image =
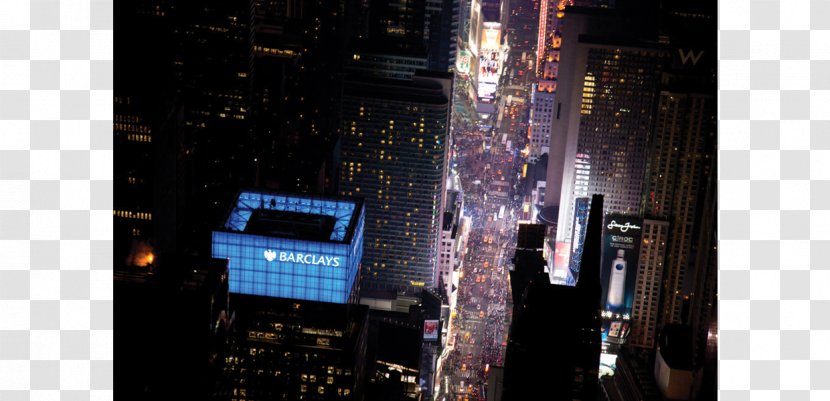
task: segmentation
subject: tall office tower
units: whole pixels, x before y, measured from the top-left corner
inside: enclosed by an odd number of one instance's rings
[[[563,11],[568,3],[567,0],[542,0],[539,17],[537,41],[536,68],[538,79],[533,85],[532,98],[530,141],[528,160],[535,161],[542,155],[549,152],[551,133],[551,127],[553,120],[560,111],[555,104],[560,56],[560,51],[562,42],[560,28],[565,15]]]
[[[426,0],[369,0],[370,5],[369,14],[369,36],[376,39],[381,37],[400,38],[405,38],[415,41],[422,41],[424,37],[426,10]]]
[[[91,127],[94,135],[106,135],[112,131],[114,151],[119,155],[114,161],[112,190],[114,194],[113,211],[114,257],[119,263],[124,261],[139,242],[152,242],[158,249],[175,249],[175,218],[176,207],[167,205],[160,189],[172,179],[175,184],[177,169],[166,164],[170,160],[175,161],[177,155],[175,130],[165,130],[174,102],[176,85],[173,60],[174,45],[172,40],[174,24],[170,1],[132,1],[122,2],[114,11],[115,23],[124,28],[114,33],[114,51],[118,61],[114,81],[113,124],[93,122]],[[143,35],[133,35],[140,30]],[[93,182],[93,190],[99,184]]]
[[[636,214],[640,212],[641,198],[646,170],[647,144],[652,132],[654,108],[660,76],[667,53],[654,43],[646,40],[656,37],[646,16],[623,18],[625,10],[615,10],[568,8],[567,28],[563,33],[558,76],[566,78],[557,80],[556,114],[552,120],[550,155],[548,171],[546,206],[559,206],[558,228],[555,239],[566,242],[571,231],[574,198],[600,193],[606,195],[605,212]]]
[[[715,173],[711,165],[715,156],[717,103],[715,92],[716,49],[714,12],[704,8],[713,4],[696,4],[691,10],[670,9],[665,18],[666,27],[662,31],[661,41],[668,43],[672,53],[671,65],[662,78],[658,100],[654,133],[651,149],[648,179],[644,194],[644,210],[647,215],[667,218],[671,224],[663,280],[661,315],[658,326],[673,323],[688,323],[688,316],[684,318],[683,305],[695,290],[695,261],[705,257],[708,244],[699,249],[697,242],[702,231],[702,219],[707,218],[703,209],[708,177]],[[693,27],[697,34],[686,32]]]
[[[240,187],[253,185],[255,177],[255,162],[251,156],[253,143],[249,134],[248,107],[249,82],[247,74],[249,68],[248,49],[250,4],[214,0],[205,2],[185,2],[176,7],[178,23],[175,36],[177,48],[175,63],[180,78],[176,127],[181,132],[184,163],[188,169],[185,179],[187,188],[185,200],[187,207],[186,225],[192,230],[185,238],[193,240],[194,246],[212,229],[221,222],[234,195]]]
[[[555,95],[556,87],[556,81],[555,77],[549,77],[549,79],[541,79],[533,84],[532,96],[531,100],[532,106],[530,120],[531,123],[528,162],[534,162],[538,160],[540,156],[549,152],[551,125],[553,119],[556,113]]]
[[[424,30],[427,13],[425,0],[372,0],[362,2],[363,21],[349,46],[350,51],[345,54],[344,67],[348,74],[410,81],[417,70],[428,69],[429,57]]]
[[[717,352],[717,272],[718,268],[717,259],[717,181],[714,174],[709,174],[704,203],[702,209],[702,216],[697,244],[697,256],[695,264],[695,287],[691,295],[690,316],[690,324],[693,330],[693,355],[696,363],[702,363],[706,360],[716,359]],[[717,171],[716,164],[716,158],[712,157],[711,171]],[[712,345],[716,349],[712,353]]]
[[[339,104],[343,59],[347,45],[358,28],[360,7],[354,0],[316,2],[251,0],[250,21],[250,54],[248,75],[251,89],[249,113],[251,132],[256,144],[251,159],[255,159],[258,170],[258,185],[300,192],[322,192],[332,190],[337,123],[331,116],[336,115]]]
[[[601,347],[600,316],[600,268],[603,200],[601,195],[595,195],[592,200],[585,245],[585,251],[581,272],[576,286],[552,285],[547,276],[536,264],[537,272],[521,295],[521,303],[512,321],[505,363],[503,397],[504,401],[539,399],[592,401],[597,399]],[[523,268],[516,264],[515,270]]]
[[[659,325],[683,322],[681,315],[684,298],[693,292],[694,278],[692,265],[701,216],[702,198],[705,188],[705,177],[714,173],[709,164],[714,157],[715,121],[716,116],[715,99],[713,95],[663,90],[660,94],[648,190],[646,194],[646,213],[670,219],[672,224],[665,264],[663,296],[663,312]]]
[[[652,349],[657,338],[656,324],[658,320],[658,315],[662,283],[663,265],[669,239],[670,223],[665,220],[643,219],[642,242],[640,246],[639,264],[636,275],[637,279],[634,294],[634,301],[632,311],[632,327],[628,342],[632,346],[648,349]]]
[[[339,191],[342,195],[365,197],[366,219],[364,243],[362,290],[400,291],[407,294],[420,292],[421,287],[435,287],[438,282],[438,258],[445,193],[447,162],[447,146],[451,103],[452,77],[447,73],[419,71],[410,82],[356,77],[345,82],[341,118],[342,126]]]
[[[455,67],[458,30],[458,21],[460,0],[426,0],[425,13],[424,39],[428,50],[428,69],[436,71],[449,71]]]
[[[368,325],[368,308],[362,305],[330,303],[235,294],[231,298],[235,313],[230,352],[226,358],[222,375],[213,392],[213,399],[261,400],[266,399],[295,400],[362,400],[364,395]]]

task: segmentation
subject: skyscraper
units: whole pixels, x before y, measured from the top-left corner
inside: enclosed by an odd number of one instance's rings
[[[542,272],[543,259],[537,257],[537,262],[526,266],[516,265],[515,272],[511,272],[511,282],[528,272],[519,272],[520,269],[530,268],[532,277],[524,289],[518,288],[523,293],[511,326],[505,363],[503,401],[540,399],[559,400],[597,400],[601,345],[600,320],[600,269],[603,197],[595,194],[592,199],[585,244],[585,251],[579,279],[575,286],[550,284],[547,273]],[[555,308],[557,313],[550,313]]]
[[[636,274],[636,285],[634,291],[635,295],[632,310],[632,327],[628,342],[633,346],[649,349],[653,348],[657,338],[656,325],[659,318],[659,308],[665,257],[667,247],[670,224],[665,220],[643,219],[642,243],[640,247],[639,263]]]
[[[452,79],[448,73],[418,72],[411,81],[371,79],[355,77],[345,83],[341,118],[342,128],[339,186],[340,195],[365,197],[366,217],[364,244],[362,290],[396,291],[410,294],[420,292],[421,287],[434,287],[438,284],[437,270],[445,192],[447,163],[447,146],[451,100]]]
[[[714,172],[713,160],[715,156],[716,130],[715,62],[714,13],[705,11],[706,5],[683,11],[675,7],[666,19],[666,26],[662,30],[661,40],[669,44],[671,51],[671,62],[662,77],[658,95],[653,138],[650,150],[647,185],[645,189],[644,212],[649,215],[667,219],[671,225],[668,238],[663,279],[661,315],[657,326],[673,323],[689,323],[688,314],[684,319],[683,306],[696,291],[696,263],[707,259],[709,243],[699,245],[700,236],[708,234],[702,226],[705,219],[713,219],[704,208],[707,191],[715,191],[707,184]],[[695,36],[686,31],[690,26],[703,32]]]
[[[568,28],[563,33],[559,66],[557,96],[551,130],[551,141],[546,200],[546,206],[559,206],[557,240],[566,240],[571,230],[574,198],[597,193],[605,194],[605,212],[639,214],[646,168],[647,146],[652,131],[653,113],[660,76],[667,54],[660,46],[646,40],[655,36],[644,26],[641,30],[631,28],[632,22],[618,16],[624,10],[585,9],[572,8],[568,10]]]
[[[360,10],[355,0],[310,2],[251,0],[250,33],[249,41],[250,53],[248,71],[240,72],[250,80],[250,128],[256,144],[251,156],[258,168],[258,185],[292,191],[321,193],[333,190],[333,178],[337,120],[330,117],[338,112],[344,52],[358,28]]]
[[[424,34],[428,50],[429,69],[437,71],[448,71],[455,67],[458,30],[458,24],[460,0],[426,0],[426,9]]]

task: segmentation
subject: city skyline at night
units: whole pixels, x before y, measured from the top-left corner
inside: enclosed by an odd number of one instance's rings
[[[144,30],[148,43],[124,32],[116,36],[114,149],[116,153],[114,211],[116,282],[133,299],[159,294],[182,305],[161,314],[168,323],[183,311],[210,318],[209,330],[181,321],[182,336],[171,340],[170,350],[196,335],[200,345],[181,363],[204,373],[179,391],[214,400],[305,399],[463,401],[517,401],[537,397],[556,400],[634,401],[632,394],[654,394],[654,400],[708,400],[715,392],[717,291],[716,83],[714,2],[669,1],[477,0],[212,0],[198,4],[167,0],[129,0],[116,8],[116,23]],[[167,377],[133,374],[153,362],[121,347],[116,363],[136,363],[130,377],[114,372],[136,399],[162,398]],[[136,341],[149,332],[125,323],[116,341]]]

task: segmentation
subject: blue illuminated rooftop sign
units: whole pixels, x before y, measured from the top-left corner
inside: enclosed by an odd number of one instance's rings
[[[234,293],[339,303],[347,303],[354,293],[362,257],[363,245],[364,212],[362,200],[342,197],[328,197],[247,191],[241,192],[222,229],[212,233],[212,256],[229,259],[229,290]],[[287,232],[279,229],[271,230],[272,226],[291,226],[294,221],[301,225],[313,220],[315,228],[325,227],[324,236],[300,230]],[[262,217],[262,211],[276,212],[275,218]],[[328,219],[315,220],[313,216],[324,216]],[[249,223],[259,225],[254,230]]]

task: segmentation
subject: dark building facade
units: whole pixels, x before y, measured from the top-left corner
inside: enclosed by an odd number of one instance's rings
[[[603,202],[601,195],[595,195],[592,200],[584,253],[580,275],[575,287],[551,284],[546,273],[538,271],[525,288],[511,326],[505,363],[503,401],[536,399],[567,400],[596,400],[598,394],[599,360],[601,348],[600,319],[600,271],[601,221]],[[525,267],[516,264],[516,271]]]
[[[223,372],[214,395],[215,399],[260,400],[276,399],[287,400],[362,400],[368,327],[368,308],[362,305],[325,303],[234,294],[231,299],[235,315],[229,355],[225,358]]]
[[[206,399],[221,370],[221,361],[227,353],[226,334],[230,323],[228,309],[228,278],[227,261],[218,259],[158,257],[151,266],[137,267],[116,267],[114,274],[115,307],[114,328],[117,332],[113,348],[115,359],[113,377],[117,398],[128,400],[151,400],[175,398],[190,399],[197,398]]]

